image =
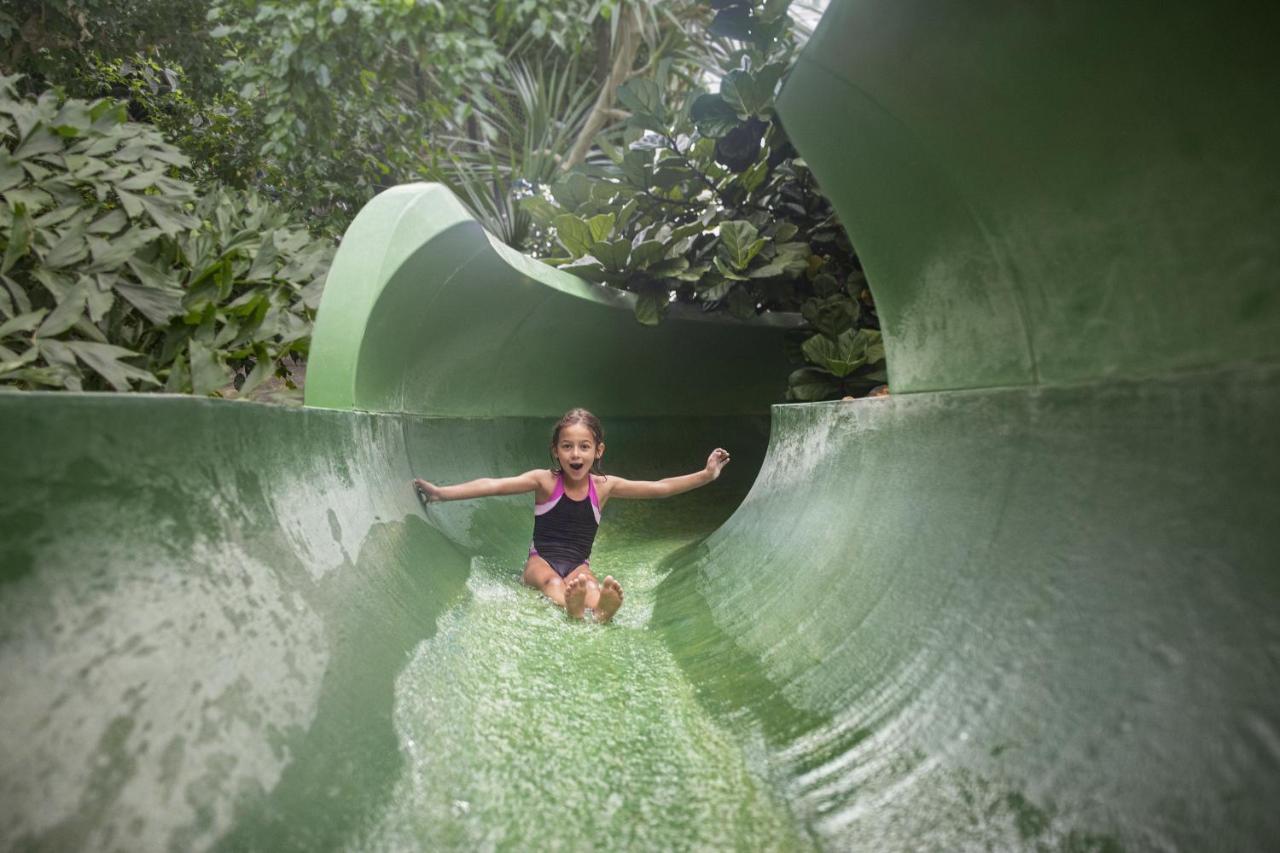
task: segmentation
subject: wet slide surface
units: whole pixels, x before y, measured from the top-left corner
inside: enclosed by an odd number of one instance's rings
[[[627,297],[562,275],[494,243],[440,187],[402,186],[377,197],[351,225],[325,290],[301,412],[230,402],[135,396],[0,394],[0,847],[12,849],[408,849],[1256,850],[1280,834],[1272,803],[1280,800],[1280,496],[1280,310],[1277,206],[1274,21],[1201,4],[1131,4],[1119,10],[835,1],[779,100],[789,132],[836,204],[864,263],[886,328],[892,398],[771,409],[786,371],[783,318],[746,325],[677,312],[656,331],[633,323]],[[569,625],[516,579],[531,528],[531,499],[510,498],[419,508],[407,483],[415,475],[447,483],[542,465],[552,422],[575,404],[604,417],[610,470],[639,479],[695,470],[718,444],[735,459],[716,485],[663,503],[609,505],[593,564],[623,581],[628,601],[614,626]]]
[[[574,624],[517,580],[532,518],[530,502],[513,498],[419,509],[407,480],[415,454],[453,447],[448,465],[487,469],[541,456],[550,422],[434,420],[223,404],[211,401],[54,395],[31,401],[0,397],[5,423],[43,440],[47,452],[7,455],[3,537],[4,711],[6,844],[25,849],[492,849],[544,844],[572,849],[749,846],[802,849],[813,844],[769,781],[766,754],[742,749],[730,721],[707,708],[670,645],[670,631],[654,610],[676,554],[725,520],[748,486],[763,449],[766,424],[687,419],[680,438],[701,444],[734,430],[742,468],[708,489],[660,504],[610,503],[594,563],[626,584],[627,605],[612,626]],[[655,453],[655,422],[621,418],[609,425],[619,459],[643,476],[666,460],[640,462],[626,447]],[[480,544],[465,551],[439,531]],[[700,455],[670,446],[685,464]]]

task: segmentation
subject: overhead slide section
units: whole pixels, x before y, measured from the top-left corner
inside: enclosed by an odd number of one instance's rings
[[[439,185],[417,184],[388,190],[370,202],[353,223],[336,258],[318,318],[307,386],[307,405],[445,416],[549,416],[579,405],[610,416],[688,416],[762,414],[783,393],[790,366],[785,357],[781,336],[797,322],[791,314],[747,323],[673,304],[658,327],[643,326],[634,319],[634,295],[583,281],[509,249],[486,233],[449,191]]]

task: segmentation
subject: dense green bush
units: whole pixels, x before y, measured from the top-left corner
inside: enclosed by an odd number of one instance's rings
[[[140,54],[170,64],[177,62],[183,69],[197,101],[223,90],[216,70],[221,59],[215,42],[207,36],[204,21],[210,0],[8,0],[0,6],[0,71],[27,75],[20,85],[22,93],[37,93],[53,86],[63,87],[71,97],[93,97],[98,93],[84,90],[77,83],[90,76],[93,62],[112,61]]]
[[[680,94],[661,73],[627,82],[617,94],[629,117],[620,135],[603,134],[597,141],[605,156],[553,183],[548,192],[536,187],[521,204],[556,242],[539,247],[548,261],[580,276],[636,292],[639,322],[655,325],[671,302],[689,302],[745,318],[770,310],[801,312],[807,327],[794,341],[796,362],[809,362],[790,375],[788,399],[813,400],[866,392],[885,381],[884,352],[870,294],[856,256],[830,204],[789,141],[774,109],[774,97],[796,54],[786,0],[717,2],[710,32],[740,45],[725,56],[717,91]]]
[[[208,395],[236,380],[248,390],[274,372],[286,373],[282,359],[305,353],[312,319],[333,249],[290,224],[287,216],[252,194],[216,188],[198,196],[194,185],[178,177],[191,162],[150,126],[129,122],[121,102],[18,96],[15,77],[0,77],[0,194],[6,203],[0,212],[0,384],[20,388],[115,389],[154,388]]]
[[[189,173],[196,184],[215,182],[241,189],[271,183],[273,166],[260,157],[260,141],[264,134],[263,116],[257,106],[226,90],[199,98],[190,86],[189,76],[181,66],[162,63],[141,53],[109,60],[92,53],[83,58],[84,66],[70,88],[67,94],[91,100],[110,98],[126,101],[129,120],[154,125],[167,140],[190,158]]]

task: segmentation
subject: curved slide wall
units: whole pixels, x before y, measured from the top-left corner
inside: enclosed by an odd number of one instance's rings
[[[1280,695],[1274,690],[1280,647],[1280,443],[1280,304],[1274,278],[1280,256],[1280,172],[1273,161],[1280,123],[1269,102],[1280,76],[1273,50],[1277,16],[1202,3],[1101,5],[882,3],[834,2],[780,97],[781,118],[837,207],[864,264],[884,324],[894,398],[774,410],[772,444],[762,473],[742,508],[670,577],[697,576],[707,615],[741,653],[761,659],[776,698],[755,702],[794,806],[831,847],[866,849],[1263,849],[1280,834]],[[714,656],[689,655],[693,678],[713,678]]]
[[[775,409],[767,458],[741,507],[713,534],[666,559],[650,623],[675,656],[697,702],[735,738],[802,831],[788,842],[840,849],[1258,849],[1274,838],[1280,748],[1277,495],[1277,321],[1275,115],[1261,100],[1276,77],[1267,19],[1187,4],[1100,10],[835,2],[780,99],[785,122],[851,231],[881,306],[894,398]],[[0,845],[21,849],[328,848],[355,843],[413,761],[397,725],[397,679],[477,573],[475,554],[517,560],[529,522],[519,500],[451,506],[424,518],[404,484],[412,472],[450,481],[536,465],[551,417],[579,403],[605,414],[620,471],[640,477],[690,465],[690,447],[722,442],[736,451],[724,495],[746,492],[764,448],[760,413],[783,369],[779,330],[678,318],[656,331],[637,329],[622,298],[552,272],[497,247],[438,190],[417,186],[382,195],[352,224],[324,296],[304,411],[184,399],[66,395],[0,395],[0,720]],[[593,358],[576,395],[561,380],[564,328],[577,329]]]

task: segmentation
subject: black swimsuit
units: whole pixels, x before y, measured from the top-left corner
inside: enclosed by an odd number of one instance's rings
[[[600,504],[593,480],[588,473],[589,492],[587,498],[575,501],[565,494],[563,476],[558,472],[555,489],[546,503],[536,504],[533,537],[529,555],[542,557],[563,579],[580,565],[589,565],[588,559],[600,521]]]

